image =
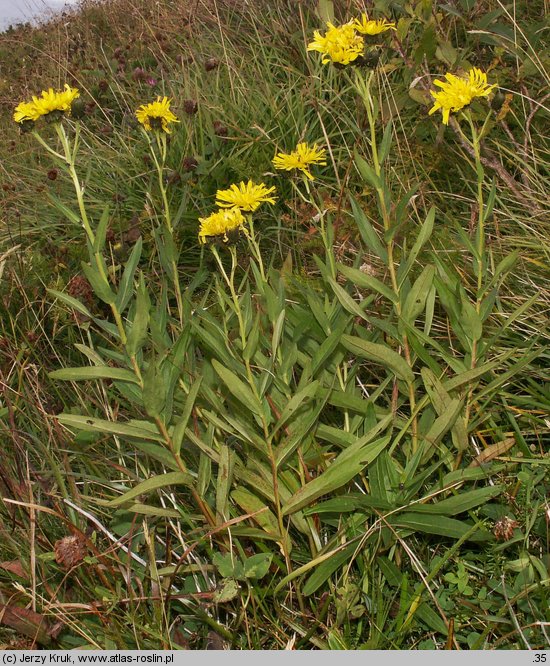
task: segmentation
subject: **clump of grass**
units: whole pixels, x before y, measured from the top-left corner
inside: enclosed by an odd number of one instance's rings
[[[0,260],[3,293],[1,338],[3,398],[0,417],[6,460],[0,480],[0,594],[6,643],[125,648],[222,647],[261,649],[351,649],[544,647],[547,599],[547,362],[548,246],[544,228],[544,145],[533,140],[546,112],[537,15],[532,2],[524,25],[490,2],[434,20],[430,11],[393,8],[397,30],[368,44],[372,72],[323,66],[304,49],[333,3],[304,4],[296,15],[283,2],[251,7],[204,2],[182,23],[181,3],[85,3],[69,22],[4,36],[0,48],[15,48],[12,91],[4,119],[9,151],[3,169],[6,253]],[[499,110],[475,105],[446,129],[427,115],[431,74],[492,65],[492,75],[508,95]],[[276,200],[248,213],[225,241],[198,244],[199,221],[213,212],[217,192],[248,179],[277,186]],[[38,125],[42,147],[29,134],[18,137],[10,115],[15,104],[55,81],[80,87],[81,99],[64,125]],[[271,159],[303,142],[322,143],[327,164],[311,166],[315,180],[277,173]],[[134,110],[159,96],[171,97],[179,123],[171,134],[141,132]],[[336,22],[349,19],[348,8],[335,6]],[[21,69],[29,53],[42,55]]]

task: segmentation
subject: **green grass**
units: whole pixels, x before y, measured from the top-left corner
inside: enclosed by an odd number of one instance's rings
[[[0,644],[13,647],[200,648],[212,644],[251,649],[542,649],[548,646],[548,444],[550,440],[548,174],[548,63],[545,59],[544,2],[375,3],[380,13],[399,21],[397,34],[380,39],[370,90],[379,114],[358,93],[349,72],[323,65],[304,48],[332,3],[266,3],[199,2],[191,14],[182,0],[85,2],[71,18],[0,34],[0,55],[6,63],[0,121],[5,137],[0,176],[4,196],[0,204],[0,439],[3,458],[0,481]],[[67,81],[80,89],[81,139],[76,166],[95,234],[104,216],[106,239],[92,252],[87,248],[72,184],[62,165],[10,119],[13,108],[22,98]],[[475,158],[453,125],[444,129],[437,114],[428,117],[430,80],[472,65],[486,70],[504,94],[503,106],[491,112],[483,145],[482,206],[495,197],[484,227],[483,262],[478,262],[479,196]],[[198,219],[213,211],[216,190],[249,178],[277,185],[278,204],[255,215],[261,254],[242,236],[234,246],[219,245],[219,257],[197,241]],[[168,95],[181,122],[170,136],[163,175],[174,230],[172,251],[157,173],[133,111],[158,95]],[[328,148],[327,167],[316,167],[311,192],[272,169],[272,156],[306,139]],[[386,135],[387,155],[377,178],[371,128],[379,151]],[[103,270],[118,299],[113,308],[98,281]],[[40,131],[46,143],[60,150],[54,126],[43,124]],[[336,19],[346,20],[360,9],[335,2]],[[471,108],[479,128],[490,109],[484,100]],[[182,295],[179,310],[172,264],[176,262]],[[186,115],[184,100],[197,101],[197,113]],[[266,268],[267,281],[258,272],[260,255]],[[75,119],[64,123],[72,141]]]

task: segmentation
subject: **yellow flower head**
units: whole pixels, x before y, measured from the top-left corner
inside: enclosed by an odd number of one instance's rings
[[[368,35],[376,35],[389,30],[395,30],[395,23],[390,23],[385,19],[369,20],[367,14],[362,14],[361,19],[354,19],[353,26],[357,32]]]
[[[175,122],[179,122],[178,118],[170,111],[170,105],[171,101],[166,96],[162,98],[159,96],[156,101],[148,104],[141,105],[136,112],[136,116],[138,120],[143,126],[145,130],[152,131],[153,129],[160,130],[170,133],[169,123]]]
[[[199,242],[206,243],[207,237],[223,235],[224,242],[228,240],[227,232],[242,228],[245,222],[245,219],[240,209],[235,207],[227,209],[222,209],[205,218],[199,218],[200,225],[199,234]]]
[[[487,97],[498,84],[487,84],[487,75],[478,68],[474,68],[469,71],[467,77],[459,77],[449,73],[445,75],[446,81],[435,80],[433,84],[441,88],[441,91],[429,91],[435,101],[434,105],[429,112],[430,115],[441,108],[443,115],[443,122],[446,126],[449,121],[450,112],[456,112],[467,106],[477,97]]]
[[[16,107],[13,117],[16,122],[21,123],[28,121],[36,121],[42,116],[46,116],[53,112],[65,113],[70,114],[72,101],[79,96],[79,91],[65,83],[64,90],[60,91],[55,91],[51,88],[47,91],[42,91],[40,97],[34,96],[31,102],[22,102]]]
[[[288,154],[282,153],[277,153],[272,162],[275,168],[290,171],[296,169],[301,170],[309,180],[314,179],[308,168],[311,164],[317,164],[326,165],[325,157],[326,151],[315,144],[311,147],[305,142],[298,144],[295,150]]]
[[[236,207],[243,211],[253,212],[263,203],[275,204],[275,199],[271,194],[275,192],[275,187],[267,187],[264,183],[254,184],[250,179],[248,183],[241,182],[237,185],[233,183],[230,188],[225,190],[218,190],[216,194],[216,204],[222,208],[229,208]]]
[[[325,64],[329,62],[337,63],[343,65],[347,65],[355,60],[364,53],[364,41],[362,37],[356,33],[353,23],[349,22],[341,26],[335,26],[329,22],[327,24],[328,29],[323,36],[320,31],[314,31],[314,40],[308,44],[307,51],[319,51],[323,56],[322,63]]]

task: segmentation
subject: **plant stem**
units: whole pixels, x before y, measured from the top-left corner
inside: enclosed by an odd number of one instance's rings
[[[383,181],[382,167],[379,157],[376,133],[376,120],[373,112],[374,106],[370,90],[373,73],[365,84],[358,76],[355,82],[355,87],[362,98],[366,109],[369,124],[370,134],[369,142],[371,149],[374,170],[379,182],[376,188],[385,235],[388,260],[388,266],[392,288],[397,297],[394,308],[399,319],[402,313],[399,282],[398,284],[393,255],[394,249],[394,243],[393,236],[389,234],[392,224],[391,216],[386,201],[386,193]],[[413,415],[411,426],[412,442],[412,453],[416,452],[418,445],[418,420],[416,414],[416,401],[414,381],[407,382],[411,415]],[[411,353],[407,334],[403,333],[401,337],[405,359],[412,371],[414,363]]]
[[[98,248],[96,248],[96,237],[89,220],[84,201],[84,188],[81,184],[76,171],[76,157],[78,149],[80,132],[80,127],[77,122],[74,141],[72,148],[64,127],[61,123],[55,123],[56,132],[63,148],[64,156],[52,150],[39,136],[36,132],[34,134],[41,144],[45,146],[52,155],[62,159],[66,166],[73,183],[83,226],[87,235],[89,243],[91,247],[91,254],[95,260],[97,269],[105,281],[109,282],[107,273],[104,267],[102,257]],[[110,307],[118,330],[122,345],[126,345],[127,339],[126,333],[123,325],[122,316],[115,303],[111,303]]]
[[[252,252],[257,260],[263,282],[266,283],[266,276],[260,249],[258,241],[257,241],[254,229],[253,217],[251,213],[247,216],[248,222],[248,226],[249,234],[248,239]]]
[[[174,233],[171,216],[166,187],[164,181],[164,169],[166,160],[167,150],[166,133],[159,131],[155,131],[156,145],[156,149],[152,142],[148,133],[143,130],[148,142],[151,154],[156,167],[157,173],[158,184],[163,204],[163,216],[167,232],[170,238],[171,248],[171,253],[174,246]],[[183,325],[183,302],[179,280],[177,263],[175,257],[171,256],[170,260],[173,277],[173,286],[176,299],[180,324]],[[157,150],[159,155],[157,157]]]
[[[55,128],[64,150],[64,160],[67,166],[69,174],[73,182],[79,208],[82,223],[88,237],[89,241],[93,247],[95,243],[95,235],[90,224],[85,207],[83,195],[84,191],[76,172],[75,164],[76,150],[79,132],[79,124],[76,125],[75,147],[71,150],[70,144],[63,125],[60,123],[56,123]],[[58,154],[50,150],[54,155],[58,156]]]
[[[484,277],[485,255],[485,216],[483,190],[484,175],[484,171],[481,160],[481,149],[480,145],[481,137],[487,121],[485,123],[481,132],[478,133],[472,118],[470,109],[464,114],[469,124],[472,136],[471,143],[474,153],[475,165],[477,180],[477,191],[478,223],[476,231],[475,267],[477,275],[477,289],[475,307],[477,314],[480,315],[481,309]],[[466,427],[469,422],[472,405],[473,391],[473,385],[468,392],[465,410],[465,419]],[[472,343],[470,368],[474,369],[478,362],[478,339],[473,339]]]
[[[288,551],[285,537],[286,533],[282,511],[279,489],[277,463],[265,415],[261,414],[263,432],[267,449],[267,453],[271,468],[274,500],[281,539],[280,545],[284,555],[288,571],[292,571],[290,557]],[[247,339],[245,326],[238,295],[235,286],[234,281],[237,264],[236,250],[234,245],[229,245],[232,261],[230,274],[228,275],[224,267],[216,247],[211,244],[211,249],[230,292],[234,306],[234,310],[238,320],[242,350],[245,350]],[[244,359],[249,385],[260,405],[262,401],[253,375],[249,359]]]

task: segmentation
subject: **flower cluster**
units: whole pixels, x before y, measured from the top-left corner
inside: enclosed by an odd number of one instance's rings
[[[138,120],[143,126],[146,131],[161,130],[167,133],[171,132],[168,124],[180,122],[170,109],[171,101],[166,96],[162,98],[159,96],[156,101],[148,104],[144,104],[139,107],[135,114]]]
[[[205,218],[199,218],[200,227],[199,232],[199,242],[206,243],[208,237],[222,235],[225,242],[228,241],[228,232],[244,228],[245,218],[239,208],[231,208],[227,209],[221,209]]]
[[[487,97],[498,84],[487,84],[487,75],[478,68],[472,68],[466,77],[459,77],[449,73],[445,75],[445,81],[435,80],[434,84],[442,90],[430,92],[435,102],[429,113],[430,115],[441,109],[443,116],[443,122],[446,126],[449,121],[450,112],[456,112],[467,106],[477,97]]]
[[[319,51],[323,56],[322,63],[325,64],[329,62],[337,63],[343,65],[347,65],[354,61],[363,54],[364,48],[364,40],[356,31],[352,22],[337,27],[328,21],[327,25],[328,29],[323,36],[320,31],[314,31],[314,40],[307,47],[307,51]]]
[[[272,162],[276,169],[291,171],[292,170],[299,170],[310,180],[315,179],[309,170],[309,165],[316,164],[326,165],[325,157],[326,151],[315,144],[310,147],[305,141],[298,144],[295,150],[290,153],[277,153]]]
[[[79,92],[76,88],[72,88],[66,83],[63,91],[56,91],[51,88],[46,91],[42,91],[40,96],[33,96],[32,101],[28,102],[22,102],[15,108],[13,116],[14,120],[19,123],[32,122],[36,122],[41,116],[50,116],[50,119],[59,120],[63,114],[70,114],[72,102],[79,96]]]
[[[246,183],[232,184],[229,189],[223,190],[218,190],[216,196],[216,204],[221,208],[237,208],[242,211],[253,212],[263,203],[275,204],[275,199],[272,195],[275,191],[275,187],[268,187],[263,183],[255,184],[250,180]]]
[[[308,44],[307,51],[319,51],[323,56],[322,61],[323,65],[330,62],[340,65],[347,65],[363,57],[365,46],[363,35],[376,35],[391,29],[395,29],[395,24],[382,19],[375,20],[369,19],[366,14],[362,14],[361,19],[354,19],[340,26],[336,26],[329,22],[327,24],[327,30],[324,35],[319,31],[314,31],[314,40]]]
[[[276,187],[268,187],[263,183],[256,184],[250,180],[246,184],[243,180],[238,184],[232,184],[228,189],[216,191],[216,203],[219,207],[218,211],[205,218],[199,218],[200,227],[199,232],[199,241],[205,243],[208,237],[223,235],[224,242],[228,240],[227,233],[236,230],[242,230],[246,235],[247,231],[243,226],[246,220],[242,212],[253,213],[263,203],[276,204],[273,195]]]

